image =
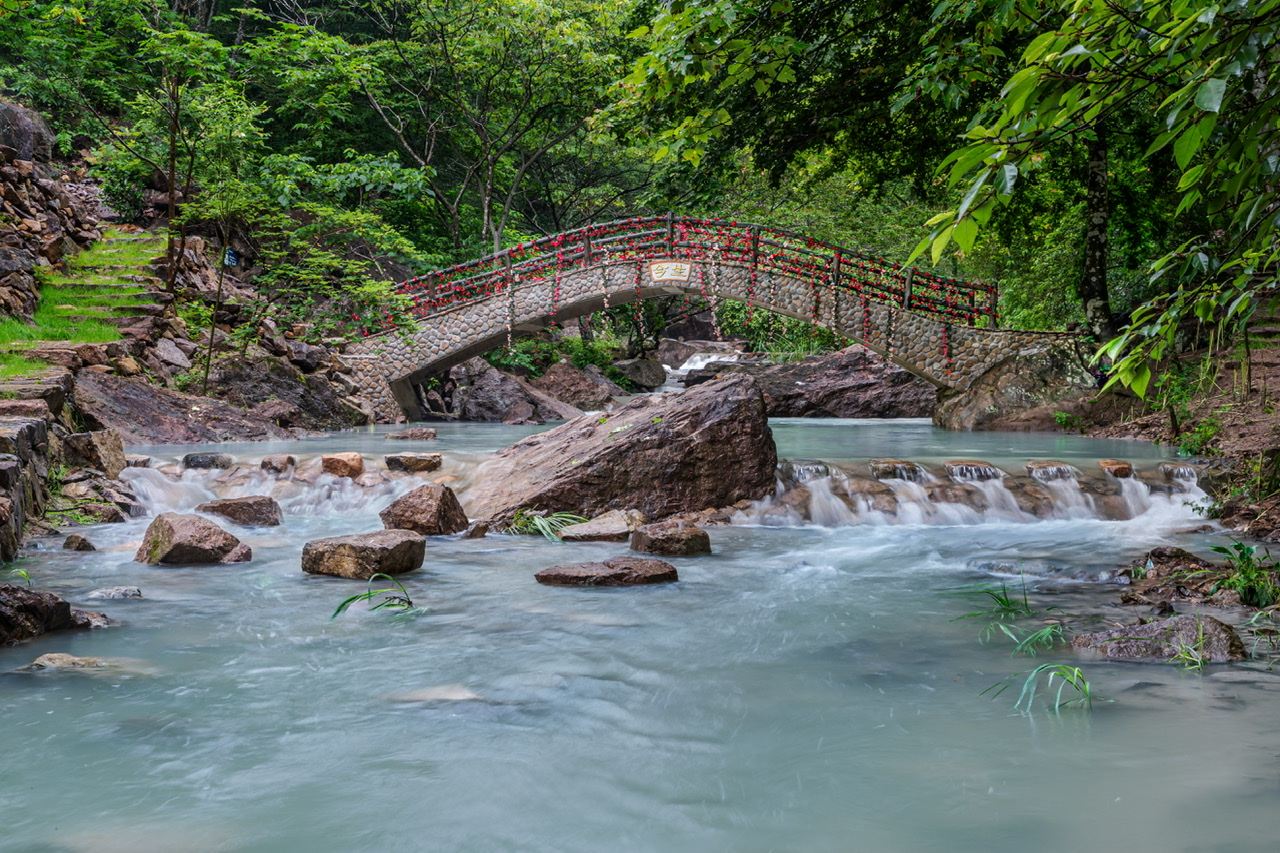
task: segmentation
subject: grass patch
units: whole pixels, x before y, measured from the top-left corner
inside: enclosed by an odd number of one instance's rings
[[[20,355],[0,353],[0,380],[10,379],[33,374],[47,368],[47,363],[26,358]]]

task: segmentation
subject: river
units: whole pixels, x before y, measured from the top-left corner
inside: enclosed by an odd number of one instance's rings
[[[196,568],[150,568],[131,561],[147,519],[87,529],[96,553],[63,552],[52,541],[21,563],[37,584],[119,620],[111,630],[55,635],[0,652],[1,849],[7,851],[498,851],[1248,851],[1275,850],[1280,738],[1274,719],[1280,679],[1257,664],[1187,672],[1172,666],[1085,663],[1096,697],[1093,711],[1015,713],[1012,695],[980,695],[991,684],[1041,662],[1073,659],[1063,648],[1034,660],[1010,657],[1009,642],[980,642],[981,622],[958,618],[975,607],[974,586],[1026,581],[1034,605],[1133,618],[1113,605],[1119,590],[1093,583],[1158,543],[1204,549],[1222,536],[1185,532],[1204,523],[1181,499],[1159,499],[1135,520],[982,518],[970,524],[845,522],[832,526],[741,523],[712,529],[713,556],[678,560],[678,585],[592,591],[539,586],[531,576],[544,566],[617,554],[621,545],[563,545],[531,537],[430,540],[424,569],[403,579],[424,614],[409,620],[358,609],[330,620],[335,605],[361,585],[301,573],[299,552],[307,539],[379,528],[376,514],[404,484],[369,493],[329,483],[288,492],[282,528],[235,531],[255,549],[251,564]],[[781,457],[838,460],[891,456],[926,462],[969,456],[1009,465],[1051,457],[1086,467],[1102,456],[1150,467],[1165,458],[1159,447],[1062,436],[946,433],[920,421],[777,421],[774,426]],[[295,442],[211,447],[249,461],[268,453],[440,451],[460,487],[477,460],[536,428],[442,425],[439,440],[414,446],[374,430]],[[182,483],[131,471],[151,510],[188,509],[209,493],[206,474],[189,474]],[[106,674],[12,672],[40,654],[55,651],[123,660],[125,669]],[[112,585],[141,586],[142,601],[87,601],[89,590]],[[162,463],[194,448],[134,448]]]

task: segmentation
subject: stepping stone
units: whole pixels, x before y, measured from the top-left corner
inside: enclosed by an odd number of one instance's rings
[[[554,566],[534,574],[537,582],[548,585],[573,586],[626,586],[673,582],[678,580],[677,570],[670,564],[659,560],[622,556],[599,562],[592,562]]]

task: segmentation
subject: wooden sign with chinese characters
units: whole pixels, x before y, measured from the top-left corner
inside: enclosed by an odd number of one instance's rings
[[[684,261],[655,261],[650,264],[650,274],[653,282],[688,282],[691,276],[692,264]]]

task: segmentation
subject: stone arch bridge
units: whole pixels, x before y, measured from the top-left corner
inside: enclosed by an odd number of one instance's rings
[[[523,244],[494,255],[405,281],[397,289],[411,299],[416,330],[395,332],[389,316],[386,332],[373,334],[349,347],[342,357],[380,418],[420,417],[420,383],[455,364],[508,343],[511,339],[596,311],[641,300],[683,294],[716,303],[725,299],[739,300],[758,309],[810,321],[856,341],[943,389],[962,389],[1006,357],[1072,344],[1070,335],[997,329],[997,290],[991,285],[947,278],[778,229],[721,220],[664,216],[634,218],[590,226]]]

